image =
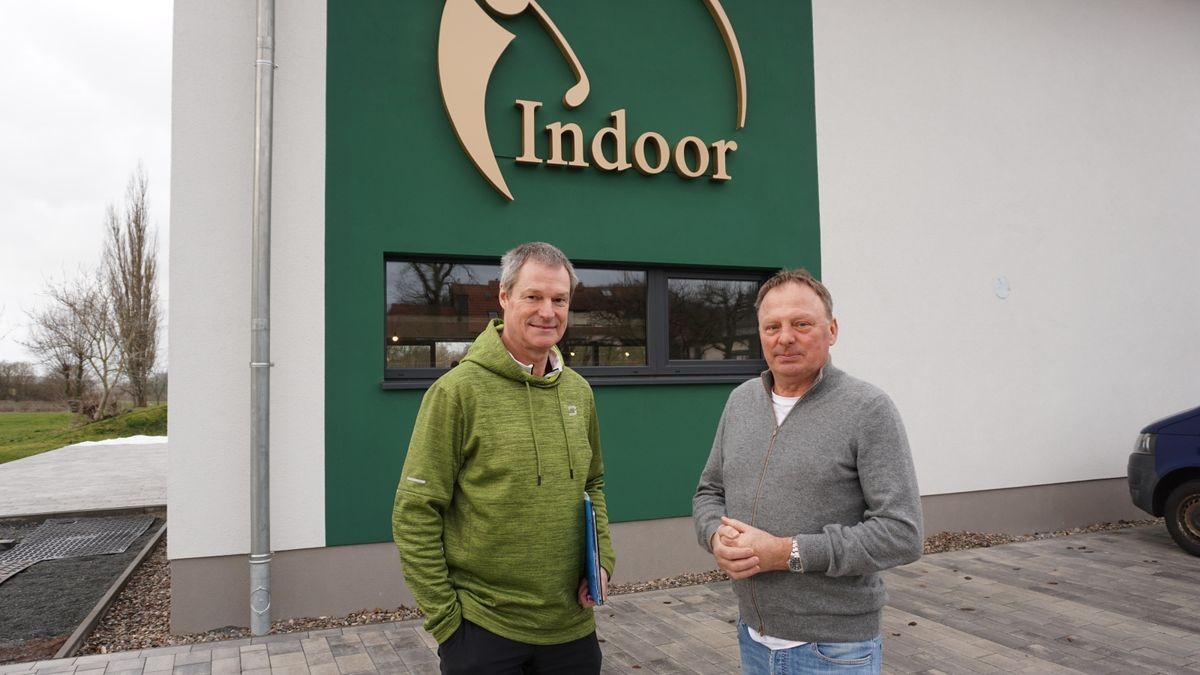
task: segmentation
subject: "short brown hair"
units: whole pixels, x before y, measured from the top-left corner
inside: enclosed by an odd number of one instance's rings
[[[768,292],[787,283],[793,283],[811,288],[818,296],[825,307],[827,318],[832,319],[832,310],[833,304],[831,295],[827,287],[804,268],[791,269],[782,269],[765,282],[759,290],[755,303],[755,310],[759,310],[764,298]]]

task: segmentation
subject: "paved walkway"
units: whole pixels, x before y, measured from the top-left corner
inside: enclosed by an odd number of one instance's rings
[[[17,516],[167,505],[167,442],[157,443],[74,445],[9,462],[0,464],[0,518]]]
[[[891,598],[884,615],[884,673],[1140,673],[1200,674],[1200,558],[1188,556],[1175,546],[1160,525],[934,555],[886,574]],[[383,673],[437,673],[435,645],[416,620],[405,622],[23,664],[0,665],[0,675],[57,673],[211,675],[339,675]],[[618,596],[597,613],[606,673],[737,673],[735,614],[729,582]]]

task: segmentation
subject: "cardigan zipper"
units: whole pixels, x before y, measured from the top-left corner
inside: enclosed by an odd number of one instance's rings
[[[752,508],[750,525],[757,527],[756,522],[757,509],[770,458],[773,452],[780,425],[776,424],[770,440],[766,454],[764,458],[759,480]],[[758,619],[758,632],[765,635],[765,624],[757,600],[757,585],[753,575],[749,581],[752,602]],[[774,417],[774,410],[771,409],[772,420]]]

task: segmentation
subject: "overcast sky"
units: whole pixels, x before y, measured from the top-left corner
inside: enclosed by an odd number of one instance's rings
[[[172,3],[168,0],[0,0],[0,360],[35,360],[18,342],[26,337],[26,311],[42,305],[45,282],[71,278],[97,266],[102,248],[106,206],[121,204],[129,177],[141,161],[148,177],[151,222],[158,231],[160,291],[166,309],[168,272]]]

